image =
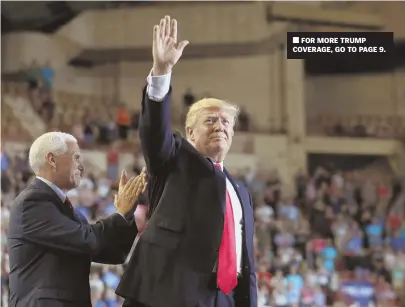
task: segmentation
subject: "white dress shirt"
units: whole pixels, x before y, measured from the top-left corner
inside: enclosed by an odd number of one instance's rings
[[[231,200],[234,218],[235,232],[236,257],[237,263],[237,269],[238,273],[241,273],[242,257],[242,235],[243,217],[243,213],[241,203],[237,194],[234,187],[226,176],[226,187],[229,194]],[[152,76],[150,73],[147,79],[147,93],[150,100],[157,101],[162,101],[169,91],[170,87],[171,77],[171,73],[160,76]],[[223,162],[220,162],[221,168],[223,171]]]

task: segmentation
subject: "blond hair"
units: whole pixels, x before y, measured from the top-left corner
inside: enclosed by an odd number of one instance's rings
[[[220,109],[225,110],[225,112],[232,116],[233,116],[234,122],[233,124],[235,124],[240,111],[240,108],[236,105],[230,103],[226,101],[214,98],[204,98],[191,105],[186,117],[185,126],[186,132],[188,127],[192,127],[195,125],[198,115],[202,110],[210,108],[216,108]]]

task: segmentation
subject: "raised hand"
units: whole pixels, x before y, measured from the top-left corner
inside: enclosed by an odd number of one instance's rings
[[[177,21],[174,19],[171,20],[170,16],[165,16],[165,18],[162,18],[159,25],[155,25],[153,31],[153,48],[152,52],[153,56],[153,69],[152,74],[156,76],[166,74],[170,72],[172,68],[177,62],[181,56],[185,47],[187,46],[189,42],[185,40],[177,43]]]
[[[133,209],[137,200],[139,196],[143,194],[145,190],[147,185],[146,180],[146,168],[143,168],[141,174],[128,180],[127,178],[127,174],[125,170],[122,172],[119,184],[118,194],[115,197],[114,204],[117,210],[117,212],[124,215]]]

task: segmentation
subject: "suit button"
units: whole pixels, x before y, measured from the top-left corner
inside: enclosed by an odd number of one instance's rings
[[[244,269],[249,269],[249,266],[244,266]]]
[[[215,252],[218,252],[220,250],[218,249],[214,249]]]

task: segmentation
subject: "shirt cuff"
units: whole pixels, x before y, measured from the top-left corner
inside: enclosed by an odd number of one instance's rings
[[[168,94],[170,88],[171,76],[171,71],[167,74],[159,76],[152,76],[152,70],[147,78],[147,94],[150,100],[155,101],[163,101],[164,97]]]

